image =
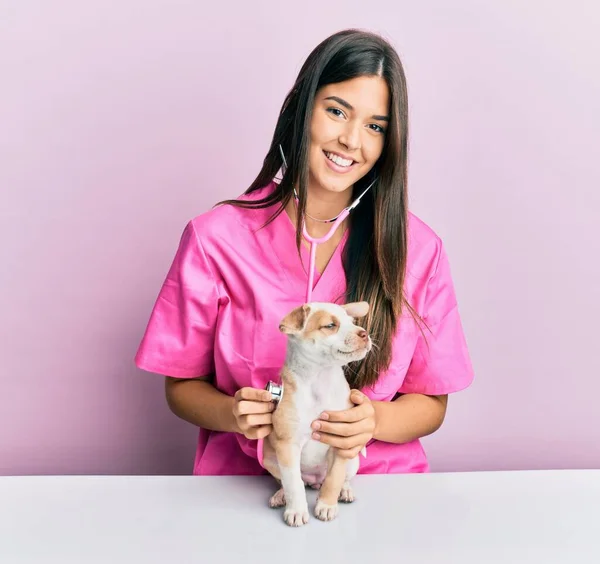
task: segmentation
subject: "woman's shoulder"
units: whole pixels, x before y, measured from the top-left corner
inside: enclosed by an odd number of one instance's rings
[[[430,277],[435,271],[444,250],[443,242],[441,238],[432,227],[414,213],[408,212],[408,225],[407,234],[408,240],[407,263],[407,271],[412,275],[419,278]]]
[[[274,210],[269,208],[253,209],[230,204],[216,204],[210,209],[191,218],[189,224],[197,234],[205,240],[214,238],[232,240],[247,233],[247,231],[260,227]],[[249,194],[243,193],[234,199],[241,201],[249,201],[258,200],[267,196],[270,186],[258,189]]]

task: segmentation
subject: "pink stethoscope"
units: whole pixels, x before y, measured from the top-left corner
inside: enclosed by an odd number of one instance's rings
[[[306,304],[311,301],[315,267],[317,245],[328,241],[333,235],[341,223],[350,213],[353,209],[357,207],[365,193],[373,186],[377,179],[375,179],[350,205],[342,210],[338,215],[333,218],[324,220],[313,217],[307,214],[309,218],[322,223],[333,223],[329,231],[323,236],[319,238],[312,237],[308,232],[306,226],[306,222],[303,223],[303,233],[304,237],[310,244],[309,275],[306,296]],[[281,145],[279,147],[285,169],[287,169],[287,163]],[[297,205],[299,200],[298,195],[294,187],[294,196]]]
[[[305,221],[303,225],[303,233],[304,237],[311,245],[310,249],[309,272],[308,282],[306,296],[306,304],[311,301],[315,267],[317,245],[328,241],[333,235],[340,224],[359,203],[364,194],[373,186],[377,179],[377,177],[349,206],[343,209],[341,213],[333,218],[324,220],[316,218],[306,214],[310,218],[316,221],[324,223],[333,223],[329,231],[323,236],[319,238],[314,238],[308,233]],[[283,396],[283,383],[278,384],[270,380],[264,388],[271,393],[272,400],[276,405],[280,402]],[[282,157],[284,168],[284,174],[287,167],[287,163],[281,145],[278,146]],[[299,199],[295,187],[294,190],[294,198],[298,204]]]

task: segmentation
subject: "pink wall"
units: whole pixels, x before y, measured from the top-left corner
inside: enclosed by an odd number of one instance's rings
[[[477,2],[370,2],[306,0],[293,9],[274,1],[226,3],[180,2],[37,2],[24,0],[0,7],[0,283],[0,473],[190,473],[196,430],[169,413],[162,395],[163,377],[138,372],[131,361],[185,222],[220,199],[240,194],[260,167],[282,99],[306,55],[323,37],[343,27],[358,26],[381,31],[393,40],[403,57],[409,81],[412,122],[410,173],[413,210],[436,229],[447,243],[477,377],[472,389],[451,399],[445,427],[425,441],[434,470],[600,467],[600,370],[597,321],[600,317],[599,170],[598,148],[600,77],[593,60],[600,49],[590,2],[555,8],[543,1]]]

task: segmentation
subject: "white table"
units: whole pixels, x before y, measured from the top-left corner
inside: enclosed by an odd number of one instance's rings
[[[376,563],[431,564],[435,563],[510,564],[600,564],[600,470],[467,473],[416,475],[358,476],[355,480],[356,503],[342,506],[337,520],[325,524],[312,517],[303,528],[288,528],[282,521],[282,510],[269,509],[266,501],[275,488],[270,478],[222,477],[124,477],[114,476],[0,477],[0,560],[1,564],[43,563],[77,564],[100,563],[186,564],[255,563],[365,564]],[[309,490],[309,506],[313,508],[316,492]]]

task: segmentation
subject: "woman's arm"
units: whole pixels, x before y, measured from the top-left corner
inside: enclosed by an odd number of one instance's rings
[[[326,412],[312,424],[314,439],[338,448],[342,457],[353,458],[372,439],[393,443],[406,443],[432,433],[440,427],[445,417],[447,402],[447,395],[437,396],[430,396],[414,393],[402,395],[391,402],[374,401],[358,390],[352,390],[350,398],[355,405],[347,410]]]
[[[248,438],[263,438],[269,434],[271,429],[273,406],[269,392],[252,388],[243,388],[237,391],[234,397],[229,396],[216,389],[208,378],[186,379],[167,377],[165,384],[165,392],[168,405],[172,412],[182,419],[204,429],[225,432],[234,432],[243,434]]]
[[[405,443],[431,434],[440,428],[444,420],[446,412],[448,395],[430,396],[421,394],[411,393],[399,396],[396,400],[390,402],[372,401],[375,414],[375,427],[373,438],[386,442],[397,443]]]
[[[182,419],[199,427],[209,430],[227,432],[238,432],[233,412],[234,398],[222,393],[216,389],[208,379],[186,379],[167,377],[165,383],[165,393],[168,405],[172,412]]]

